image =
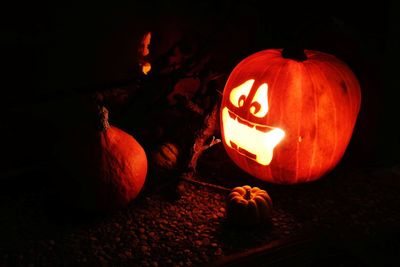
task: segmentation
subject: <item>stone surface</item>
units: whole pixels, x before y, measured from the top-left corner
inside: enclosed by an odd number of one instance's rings
[[[2,214],[0,221],[0,266],[196,266],[207,265],[244,252],[276,242],[305,237],[319,240],[322,247],[326,246],[332,255],[336,257],[335,263],[341,264],[340,259],[344,255],[362,266],[369,262],[374,264],[382,260],[389,260],[392,253],[399,253],[399,223],[400,219],[399,206],[400,175],[393,169],[376,172],[367,171],[341,172],[337,175],[329,176],[316,183],[288,187],[282,186],[264,185],[274,201],[274,211],[270,226],[262,226],[250,228],[239,228],[231,225],[225,221],[225,200],[228,193],[187,183],[180,184],[185,188],[179,199],[171,200],[162,193],[147,188],[128,208],[106,216],[91,216],[75,213],[52,201],[50,189],[43,183],[43,177],[33,175],[27,179],[1,185],[0,210]],[[241,183],[258,183],[251,180],[246,180]],[[233,180],[230,183],[232,188],[237,181]]]

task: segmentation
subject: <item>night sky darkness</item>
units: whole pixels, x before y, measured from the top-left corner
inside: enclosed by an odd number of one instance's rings
[[[12,4],[1,9],[1,22],[0,49],[3,80],[0,100],[5,120],[13,126],[16,119],[23,125],[19,114],[15,115],[14,110],[29,110],[31,103],[39,103],[49,94],[106,84],[130,78],[136,67],[137,46],[143,33],[148,30],[159,31],[166,33],[156,41],[167,44],[175,39],[174,32],[190,32],[198,38],[208,38],[210,49],[221,58],[219,68],[226,73],[243,58],[254,52],[268,48],[283,47],[297,42],[307,48],[332,53],[347,63],[358,77],[362,88],[362,107],[353,140],[349,149],[354,151],[351,161],[359,165],[388,165],[398,162],[399,134],[394,128],[399,116],[394,97],[397,90],[393,63],[397,44],[395,14],[391,14],[389,6],[366,3],[350,6],[346,3],[338,2],[311,4],[272,3],[272,1],[248,1],[170,1],[162,4],[148,1],[119,4],[60,4],[37,2],[26,4]],[[168,33],[172,33],[171,40],[167,40]]]
[[[395,15],[389,6],[374,3],[350,6],[347,2],[322,2],[318,4],[254,1],[167,1],[162,4],[155,1],[132,1],[122,4],[107,3],[61,4],[39,2],[7,5],[1,9],[0,53],[3,78],[0,102],[8,129],[13,129],[17,123],[18,132],[30,119],[28,110],[51,95],[87,87],[96,87],[130,78],[136,67],[137,46],[143,33],[149,30],[165,34],[154,41],[166,46],[174,40],[176,32],[189,32],[194,36],[207,40],[210,50],[221,59],[217,67],[227,74],[240,60],[254,52],[268,48],[283,47],[296,42],[304,47],[334,54],[348,64],[358,77],[362,88],[362,107],[352,142],[349,148],[351,152],[350,162],[359,166],[375,166],[390,165],[398,162],[399,134],[394,128],[399,115],[394,96],[397,90],[394,60],[397,48]],[[41,140],[42,134],[36,132],[24,137],[28,146],[35,140]],[[6,143],[15,142],[14,150],[25,149],[19,145],[20,140],[9,140],[9,133]],[[22,151],[15,153],[21,155]]]
[[[252,53],[269,48],[280,48],[295,44],[310,49],[330,53],[347,63],[359,79],[362,92],[361,108],[352,140],[341,163],[348,168],[373,170],[393,166],[400,163],[399,103],[398,56],[400,29],[395,8],[380,1],[365,1],[361,4],[352,4],[347,1],[321,1],[312,4],[299,1],[295,4],[285,1],[252,0],[242,1],[188,1],[133,1],[118,3],[111,1],[105,4],[99,2],[58,4],[53,1],[30,1],[26,3],[9,3],[0,7],[0,121],[0,179],[13,177],[8,174],[50,162],[52,145],[56,137],[47,121],[58,121],[57,101],[72,92],[82,92],[89,88],[105,87],[132,78],[137,69],[137,48],[144,33],[150,31],[154,33],[153,42],[157,44],[152,51],[154,57],[180,38],[181,33],[204,45],[215,58],[214,68],[227,75],[237,63]],[[71,111],[66,109],[65,114]]]

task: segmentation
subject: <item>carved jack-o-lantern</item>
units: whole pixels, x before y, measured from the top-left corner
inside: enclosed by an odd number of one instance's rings
[[[360,107],[361,95],[358,81],[347,65],[331,55],[315,51],[306,50],[293,58],[287,50],[271,49],[256,53],[246,58],[236,66],[230,75],[224,89],[221,107],[221,127],[223,143],[228,154],[238,166],[253,176],[266,181],[284,184],[291,184],[316,180],[335,167],[342,157],[350,140]]]

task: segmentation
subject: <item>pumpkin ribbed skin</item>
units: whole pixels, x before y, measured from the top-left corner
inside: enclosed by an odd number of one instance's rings
[[[227,204],[227,215],[228,219],[234,223],[241,225],[253,225],[270,222],[272,215],[272,201],[270,197],[266,191],[261,189],[257,187],[251,187],[247,185],[241,187],[237,187],[232,190],[228,197]]]
[[[179,152],[179,151],[176,145],[171,143],[162,143],[157,149],[157,150],[152,153],[152,158],[154,165],[158,168],[165,170],[171,170],[175,168],[176,168],[178,160]]]
[[[282,184],[292,184],[312,181],[319,178],[334,168],[341,159],[349,143],[360,107],[361,101],[361,94],[359,84],[355,76],[346,64],[331,55],[315,51],[305,50],[307,59],[303,61],[298,61],[282,57],[282,49],[271,49],[256,53],[246,58],[236,66],[230,75],[224,89],[221,107],[221,129],[224,146],[229,156],[239,167],[253,176],[265,181]],[[225,107],[243,119],[254,123],[278,128],[283,130],[285,134],[283,139],[274,147],[272,159],[268,165],[262,165],[232,148],[227,143],[222,114]],[[263,82],[268,84],[268,113],[262,118],[254,116],[250,111],[250,103],[257,90]],[[242,107],[238,107],[232,104],[229,97],[232,90],[250,79],[255,79],[249,94]]]
[[[108,115],[107,110],[103,108],[104,115],[101,115],[100,122],[100,127],[87,127],[83,130],[79,128],[75,128],[69,135],[69,140],[65,155],[63,157],[63,162],[71,180],[68,186],[72,198],[75,205],[87,211],[102,212],[110,212],[120,208],[124,207],[138,195],[144,184],[147,172],[147,158],[144,150],[138,142],[129,134],[119,129],[108,124]]]
[[[98,179],[99,192],[97,198],[97,206],[107,210],[125,206],[139,194],[144,184],[147,172],[147,158],[144,150],[138,142],[130,135],[115,127],[111,126],[104,132],[100,133],[100,147],[102,151],[99,151],[100,155],[98,165],[99,170]]]

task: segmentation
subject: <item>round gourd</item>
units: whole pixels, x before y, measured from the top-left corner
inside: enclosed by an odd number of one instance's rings
[[[178,147],[175,144],[171,143],[163,143],[152,153],[152,157],[153,163],[157,169],[162,170],[172,170],[176,168],[178,163],[178,159],[179,153]]]
[[[272,201],[270,197],[266,191],[261,189],[257,187],[251,187],[248,185],[240,187],[235,187],[231,192],[228,197],[227,204],[227,217],[232,223],[240,225],[254,225],[264,223],[269,223],[272,216]]]
[[[350,140],[360,107],[361,97],[359,84],[355,76],[346,64],[331,55],[317,51],[303,50],[291,53],[295,50],[269,49],[254,54],[246,58],[237,65],[230,75],[224,88],[220,114],[222,140],[228,155],[240,168],[253,176],[265,181],[282,184],[292,184],[312,181],[321,177],[335,167],[342,157]]]
[[[109,125],[108,118],[108,112],[105,107],[101,107],[95,123],[90,124],[91,120],[86,121],[85,128],[71,133],[67,156],[64,162],[72,180],[71,185],[72,186],[71,193],[76,205],[85,210],[99,212],[109,212],[124,207],[138,195],[144,184],[147,172],[147,158],[144,150],[138,142],[130,135],[114,126]]]

